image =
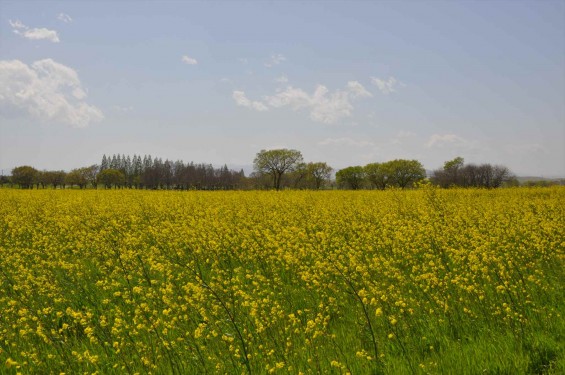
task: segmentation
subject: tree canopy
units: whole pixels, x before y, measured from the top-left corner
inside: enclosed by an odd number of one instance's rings
[[[273,186],[278,191],[281,187],[281,181],[282,177],[285,173],[293,170],[297,165],[303,161],[303,158],[301,152],[297,150],[287,149],[275,149],[273,150],[261,150],[256,156],[254,160],[254,168],[256,172],[263,174],[268,174],[272,176]]]
[[[98,174],[98,182],[102,184],[107,188],[122,186],[125,182],[125,175],[121,171],[114,169],[105,169]]]
[[[426,176],[425,170],[420,162],[416,160],[395,159],[384,163],[372,163],[368,164],[364,167],[356,166],[345,168],[336,173],[336,178],[339,186],[343,188],[347,188],[356,190],[362,188],[365,184],[373,188],[382,189],[389,187],[409,188],[419,181],[423,180]]]
[[[356,190],[360,189],[363,185],[364,177],[365,179],[364,170],[362,166],[352,166],[339,170],[336,174],[336,179],[338,186],[349,189]]]
[[[25,189],[28,188],[32,188],[34,183],[36,183],[36,179],[38,175],[38,171],[34,168],[30,166],[22,166],[12,169],[12,182],[16,184],[20,185],[20,187]]]
[[[385,167],[388,173],[388,178],[390,185],[402,188],[412,187],[415,183],[425,179],[426,175],[425,169],[419,161],[415,160],[397,159],[385,163]]]

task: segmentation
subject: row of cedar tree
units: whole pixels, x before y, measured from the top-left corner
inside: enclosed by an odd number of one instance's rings
[[[225,166],[216,168],[209,164],[186,163],[136,155],[132,157],[118,154],[111,157],[104,155],[100,164],[76,169],[69,172],[61,171],[39,171],[30,166],[22,166],[14,168],[10,177],[2,176],[2,184],[18,185],[22,188],[62,188],[75,186],[81,188],[94,187],[115,188],[201,190],[264,189],[274,188],[278,190],[282,188],[307,189],[339,188],[346,189],[383,189],[391,187],[410,188],[427,178],[425,168],[416,160],[398,159],[381,163],[371,163],[365,166],[352,166],[337,171],[333,180],[333,168],[323,162],[305,163],[300,152],[294,149],[260,150],[254,161],[254,172],[246,178],[243,170],[235,171]],[[507,185],[517,185],[516,179],[506,167],[502,166],[464,164],[464,160],[459,157],[444,163],[444,167],[434,171],[428,179],[433,183],[443,187],[457,186],[495,188]]]

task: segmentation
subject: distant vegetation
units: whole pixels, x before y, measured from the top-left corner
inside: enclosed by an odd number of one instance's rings
[[[184,190],[313,189],[343,189],[354,190],[363,189],[412,188],[426,180],[443,188],[464,187],[495,188],[517,186],[534,186],[539,187],[565,184],[565,180],[518,179],[506,166],[486,164],[477,165],[464,163],[464,159],[460,157],[445,162],[443,168],[437,169],[427,176],[423,165],[417,160],[398,159],[385,162],[376,162],[361,166],[350,166],[336,171],[334,180],[332,178],[334,169],[325,162],[304,162],[301,151],[288,149],[276,149],[259,151],[254,160],[254,171],[248,176],[241,170],[232,170],[225,165],[217,169],[210,164],[165,160],[147,155],[142,158],[140,155],[127,156],[123,155],[103,156],[100,164],[74,169],[69,172],[61,171],[41,171],[31,166],[20,166],[13,169],[11,176],[0,176],[0,186],[18,186],[23,189],[40,188],[112,188]]]

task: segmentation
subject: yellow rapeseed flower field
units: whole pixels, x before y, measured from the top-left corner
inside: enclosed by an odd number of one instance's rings
[[[288,373],[293,374],[454,373],[564,373],[564,300],[565,188],[484,190],[442,190],[426,187],[411,191],[186,192],[114,190],[0,190],[0,374],[113,374]]]

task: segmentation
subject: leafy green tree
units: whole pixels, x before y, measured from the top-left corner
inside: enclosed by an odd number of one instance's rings
[[[45,174],[46,183],[49,185],[52,185],[55,190],[58,186],[62,186],[64,187],[66,175],[66,172],[65,172],[61,170],[59,171],[48,171],[44,172]]]
[[[123,186],[125,182],[125,178],[124,173],[120,171],[115,169],[105,169],[98,174],[97,178],[98,182],[102,184],[107,188]]]
[[[277,190],[279,190],[281,186],[281,180],[284,174],[293,170],[303,159],[301,152],[296,150],[284,149],[277,149],[273,150],[261,150],[256,156],[254,160],[254,167],[255,171],[261,174],[268,174],[272,177],[273,187]]]
[[[65,182],[72,187],[72,186],[77,185],[81,189],[82,189],[86,186],[88,182],[83,172],[81,167],[81,169],[74,169],[66,175]]]
[[[356,190],[360,189],[363,185],[365,177],[364,168],[361,166],[351,166],[337,171],[336,175],[336,179],[339,186],[343,188],[349,189]]]
[[[426,173],[424,167],[419,161],[415,160],[396,159],[383,164],[388,174],[388,180],[391,185],[399,187],[403,189],[413,186],[416,183],[426,178]]]
[[[311,162],[306,165],[307,172],[308,177],[313,183],[313,187],[318,191],[330,178],[333,170],[334,169],[324,162]]]
[[[389,182],[390,173],[387,167],[386,163],[370,163],[365,166],[364,169],[366,179],[372,187],[377,189],[384,190]]]
[[[464,163],[464,158],[460,157],[457,157],[452,160],[448,161],[445,162],[444,165],[443,169],[446,171],[451,171],[449,170],[455,171],[459,170],[463,167]]]
[[[38,171],[34,168],[30,166],[21,166],[13,169],[12,172],[12,182],[19,185],[23,189],[33,188],[33,184],[36,183],[36,179],[38,175]]]
[[[48,185],[47,181],[47,177],[48,171],[44,171],[37,171],[35,182],[38,186],[38,189],[40,184],[43,189],[44,189],[46,185]]]
[[[433,172],[432,181],[433,182],[445,188],[452,186],[462,186],[464,183],[464,159],[461,157],[457,157],[452,160],[446,161],[442,169],[436,170]]]

